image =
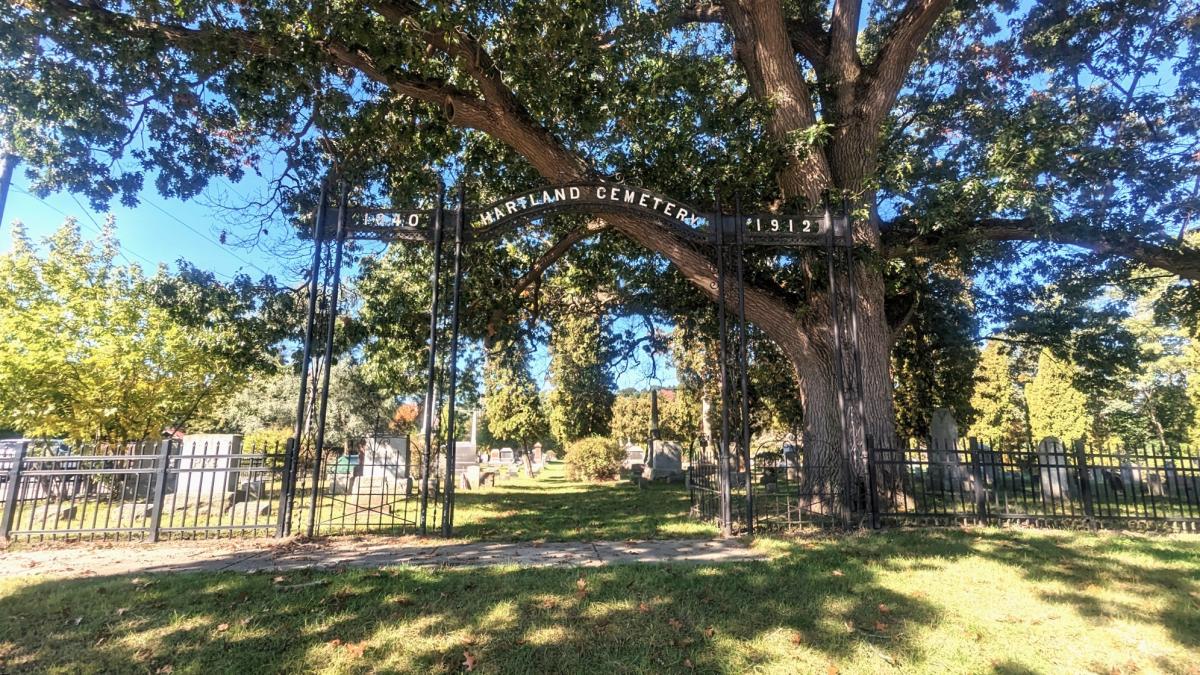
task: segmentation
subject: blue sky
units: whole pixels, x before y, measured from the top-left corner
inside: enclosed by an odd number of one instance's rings
[[[161,262],[173,266],[177,259],[184,258],[201,268],[212,271],[223,278],[229,278],[238,273],[244,273],[256,278],[269,273],[285,283],[298,280],[296,260],[293,256],[280,256],[265,250],[220,244],[219,236],[227,214],[203,200],[182,201],[164,198],[151,191],[143,191],[139,207],[125,208],[114,202],[110,209],[116,219],[117,235],[126,259],[152,270]],[[7,252],[12,249],[11,224],[16,219],[24,224],[30,237],[37,241],[55,231],[69,215],[76,218],[86,236],[96,236],[108,213],[91,210],[86,199],[66,193],[53,194],[42,200],[31,194],[21,166],[17,166],[3,216],[4,226],[0,236],[0,251]],[[212,199],[220,198],[216,190],[211,190]]]
[[[270,273],[282,284],[299,284],[310,247],[296,237],[281,223],[267,229],[274,230],[269,243],[253,247],[219,243],[223,228],[233,235],[252,231],[254,226],[231,217],[231,212],[220,204],[229,205],[259,192],[262,186],[253,178],[236,185],[214,185],[199,198],[186,201],[165,198],[150,190],[143,190],[138,207],[128,208],[113,202],[110,208],[116,220],[117,236],[125,259],[152,271],[161,262],[173,267],[176,260],[182,258],[225,279],[242,272],[256,279]],[[28,181],[18,165],[3,216],[4,225],[0,234],[0,253],[12,250],[11,222],[20,220],[33,240],[38,241],[54,232],[69,215],[77,218],[85,237],[96,237],[108,214],[91,210],[86,199],[66,193],[59,193],[40,199],[30,193]],[[661,357],[658,366],[659,379],[650,379],[651,367],[645,356],[634,354],[628,367],[617,371],[617,386],[643,389],[653,386],[673,386],[676,378],[672,367]],[[531,366],[536,380],[544,382],[548,361],[545,350],[541,349],[534,355]],[[619,324],[615,328],[620,331],[626,326]]]

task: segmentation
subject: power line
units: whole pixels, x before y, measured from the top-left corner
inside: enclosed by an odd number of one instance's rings
[[[211,238],[192,226],[182,219],[153,202],[148,200],[143,200],[143,202],[153,207],[181,224],[186,228],[198,236],[212,244],[221,248],[225,253],[239,261],[265,275],[272,276],[270,273],[253,263],[241,257],[229,250],[227,246]]]
[[[124,254],[128,253],[138,258],[152,266],[157,266],[158,263],[140,254],[128,247],[121,244],[119,240],[115,242],[119,255],[128,263],[132,264],[132,261]],[[66,218],[74,218],[70,215],[47,202],[43,199],[24,189],[19,186],[15,186],[18,191],[38,201],[51,210]],[[71,195],[73,199],[83,212],[92,222],[90,223],[82,222],[83,225],[88,225],[99,234],[103,235],[103,230],[91,215],[73,195]],[[77,218],[75,222],[81,222]]]
[[[156,261],[135,251],[131,248],[123,244],[117,239],[115,243],[118,253],[127,263],[132,264],[132,262],[126,254],[127,253],[143,261],[152,268],[157,268],[161,261]],[[71,194],[72,199],[91,223],[75,220],[93,229],[100,235],[104,234],[103,229],[89,211],[78,199],[75,195]],[[25,189],[19,186],[14,186],[21,193],[38,201],[51,210],[66,218],[72,218],[72,216]],[[234,280],[233,276],[214,270],[213,273],[229,280]]]

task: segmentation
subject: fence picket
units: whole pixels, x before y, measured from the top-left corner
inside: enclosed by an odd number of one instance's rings
[[[13,458],[8,473],[8,482],[3,514],[0,518],[0,538],[7,542],[11,531],[18,501],[20,490],[22,466],[28,450],[29,442],[24,442],[19,446],[16,454]]]
[[[153,494],[151,521],[149,528],[149,538],[152,543],[159,540],[161,524],[161,516],[165,501],[169,462],[170,440],[163,440],[160,444],[160,448],[156,458],[156,471],[154,475]]]

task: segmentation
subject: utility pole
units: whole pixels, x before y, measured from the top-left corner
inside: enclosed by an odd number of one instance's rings
[[[3,216],[10,186],[13,172],[20,159],[17,155],[4,151],[0,151],[0,227],[4,224]]]

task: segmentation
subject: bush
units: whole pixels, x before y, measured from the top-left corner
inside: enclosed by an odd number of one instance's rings
[[[284,428],[260,428],[243,435],[243,452],[283,453],[287,443],[292,434],[292,430]]]
[[[568,478],[572,480],[615,480],[619,474],[623,454],[618,444],[607,438],[594,436],[576,441],[568,445],[564,459]]]

